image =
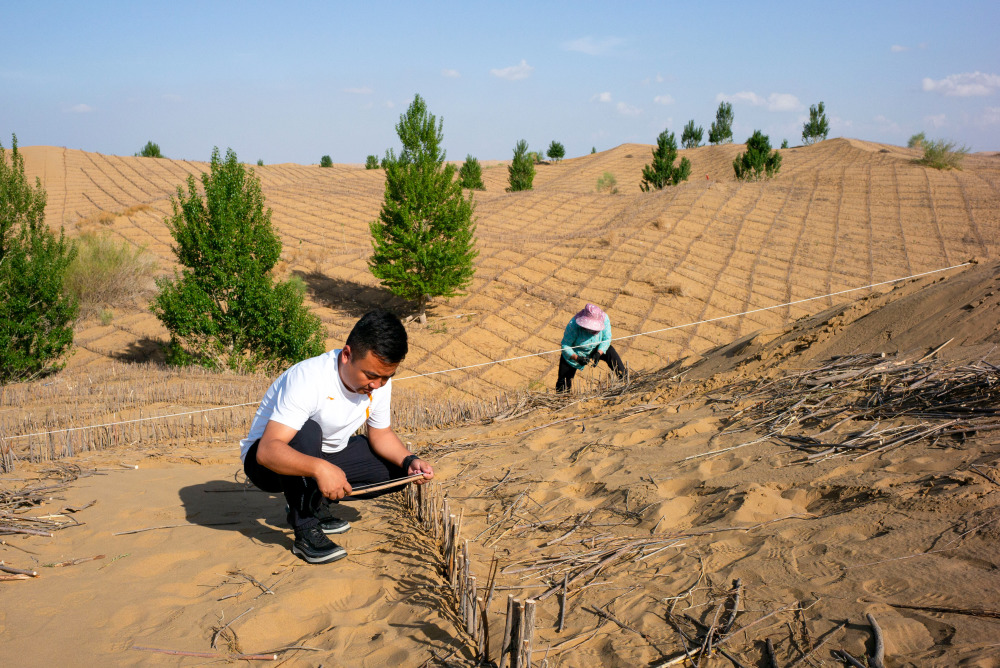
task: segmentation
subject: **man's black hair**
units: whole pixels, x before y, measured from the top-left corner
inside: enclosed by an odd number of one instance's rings
[[[398,364],[404,359],[408,351],[407,333],[401,321],[395,314],[383,309],[377,309],[367,313],[355,324],[346,341],[356,359],[363,359],[370,351],[387,364]]]

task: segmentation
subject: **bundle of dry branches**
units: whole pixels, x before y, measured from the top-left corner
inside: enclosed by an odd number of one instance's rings
[[[751,404],[732,415],[723,434],[753,429],[791,447],[808,452],[807,462],[848,453],[866,452],[861,457],[923,440],[949,437],[963,438],[976,433],[1000,428],[1000,369],[984,360],[969,364],[947,364],[929,361],[912,362],[879,354],[865,354],[833,359],[822,367],[789,374],[776,380],[739,382],[713,393],[712,400],[733,404]]]
[[[39,506],[64,489],[83,474],[79,467],[66,465],[49,469],[43,472],[43,477],[18,489],[0,489],[0,535],[9,534],[21,534],[51,536],[53,531],[77,524],[70,514],[64,513],[57,516],[33,516],[26,514],[29,510]]]

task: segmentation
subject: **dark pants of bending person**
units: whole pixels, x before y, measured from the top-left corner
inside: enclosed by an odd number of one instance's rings
[[[301,453],[326,460],[342,469],[351,487],[379,483],[405,476],[404,471],[398,466],[381,459],[372,449],[366,436],[358,435],[352,436],[345,449],[335,453],[322,452],[322,430],[314,420],[308,420],[288,444]],[[324,499],[314,478],[309,477],[281,475],[256,462],[259,439],[248,450],[244,464],[244,470],[249,480],[260,489],[272,493],[283,492],[290,510],[288,519],[294,529],[305,528],[318,523],[315,513]],[[404,488],[398,487],[350,497],[354,499],[367,499],[398,491]]]
[[[625,367],[619,355],[611,344],[604,354],[600,354],[596,348],[595,348],[590,357],[591,360],[604,361],[620,380],[625,376]],[[577,371],[561,354],[560,359],[556,389],[557,392],[564,392],[569,391],[572,381]]]

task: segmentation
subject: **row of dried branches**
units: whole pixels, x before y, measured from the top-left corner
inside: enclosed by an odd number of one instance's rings
[[[821,367],[792,373],[775,380],[743,381],[718,390],[710,397],[715,401],[745,405],[728,420],[724,434],[753,430],[808,453],[807,462],[844,454],[859,453],[863,457],[919,441],[952,437],[957,439],[1000,428],[1000,368],[982,360],[968,364],[950,364],[923,360],[915,362],[888,357],[883,353],[836,357]]]

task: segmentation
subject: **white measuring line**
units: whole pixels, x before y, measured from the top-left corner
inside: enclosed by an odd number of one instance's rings
[[[723,320],[800,304],[808,302],[922,277],[971,265],[971,261],[960,264],[858,287],[775,305],[664,328],[615,338],[611,341],[619,341]],[[259,405],[259,402],[246,403],[200,410],[107,423],[102,424],[17,435],[0,439],[7,441],[22,438],[40,436],[140,422],[202,413],[233,408]],[[431,372],[403,377],[395,380],[395,382],[498,364],[561,352],[562,348],[551,350]]]
[[[625,336],[612,338],[613,342],[704,324],[799,304],[898,282],[921,277],[970,265],[970,261],[961,264],[912,275],[907,277],[894,279],[822,295],[746,311],[659,329]],[[408,376],[396,380],[396,382],[455,371],[469,369],[561,352],[562,348],[547,351],[529,354],[443,370]]]

